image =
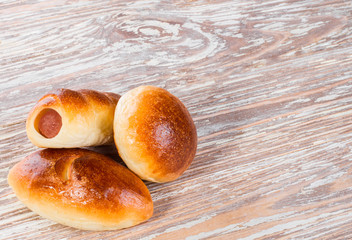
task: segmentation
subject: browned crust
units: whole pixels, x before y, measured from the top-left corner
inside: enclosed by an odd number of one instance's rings
[[[85,89],[75,91],[68,89],[57,89],[41,98],[29,113],[26,124],[27,134],[32,143],[39,147],[61,148],[62,147],[82,147],[99,145],[113,142],[113,122],[115,107],[121,95],[108,92],[101,92]],[[37,116],[40,116],[41,111],[50,108],[58,112],[62,119],[62,127],[55,137],[48,139],[40,133],[38,126],[38,121]]]
[[[33,153],[17,164],[11,169],[8,178],[9,182],[19,199],[32,204],[42,205],[44,207],[53,205],[60,210],[65,211],[70,210],[73,215],[83,216],[92,221],[100,221],[105,224],[118,223],[129,218],[136,224],[150,218],[153,212],[153,204],[149,191],[143,182],[135,175],[127,169],[104,155],[87,150],[79,149],[45,149]]]
[[[190,165],[195,155],[197,146],[197,135],[195,126],[189,112],[179,99],[163,89],[150,86],[145,86],[137,88],[138,94],[133,94],[122,102],[123,106],[117,106],[126,111],[116,113],[120,118],[127,119],[128,123],[128,128],[121,131],[123,138],[127,138],[131,142],[138,148],[140,158],[132,161],[143,161],[149,166],[148,175],[156,181],[164,182],[173,180],[180,176]],[[131,148],[126,150],[127,152],[136,150]],[[128,165],[129,159],[124,159]],[[147,179],[144,175],[140,177]],[[125,144],[125,147],[129,148],[129,146]],[[128,106],[135,106],[129,108]]]
[[[94,107],[111,106],[116,106],[118,101],[121,96],[117,94],[109,92],[101,92],[89,89],[73,90],[61,88],[62,89],[57,89],[43,96],[38,102],[37,106],[50,107],[59,103],[65,106],[66,111],[70,110],[74,112],[85,110],[89,107],[89,104],[94,104]]]

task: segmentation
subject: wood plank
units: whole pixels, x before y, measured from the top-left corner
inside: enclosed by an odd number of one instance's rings
[[[352,239],[352,26],[351,22],[352,2],[340,0],[321,0],[312,2],[307,0],[243,1],[178,1],[66,1],[52,0],[17,1],[8,0],[0,2],[0,230],[0,239],[238,239]],[[189,110],[196,124],[199,139],[197,154],[191,166],[182,177],[173,182],[161,184],[146,182],[153,198],[155,209],[153,217],[147,222],[131,228],[115,231],[95,232],[73,229],[39,217],[19,202],[7,183],[6,176],[12,166],[37,148],[30,143],[25,133],[25,120],[30,109],[40,97],[49,91],[59,88],[81,89],[88,88],[122,94],[136,86],[149,84],[162,87],[179,97]],[[92,148],[121,162],[114,146]]]

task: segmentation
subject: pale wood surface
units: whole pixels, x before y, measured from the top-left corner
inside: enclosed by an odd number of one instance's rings
[[[83,1],[36,0],[30,1],[5,0],[0,2],[0,203],[0,239],[327,239],[352,239],[352,2],[339,0],[296,1],[292,0],[256,1],[252,0],[230,1]],[[9,168],[36,149],[26,137],[25,120],[29,110],[39,98],[50,90],[63,87],[72,89],[89,88],[122,94],[133,87],[146,84],[163,87],[181,99],[188,108],[196,124],[199,137],[198,151],[193,163],[181,178],[173,182],[162,184],[146,183],[151,192],[155,207],[154,216],[146,223],[121,231],[93,232],[76,230],[47,220],[30,211],[18,201],[6,181]],[[95,150],[117,158],[115,147],[100,147]]]

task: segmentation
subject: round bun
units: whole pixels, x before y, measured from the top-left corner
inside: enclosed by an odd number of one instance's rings
[[[51,148],[69,148],[95,146],[105,144],[113,143],[113,121],[116,105],[120,96],[114,93],[100,92],[92,90],[81,90],[75,91],[67,89],[59,89],[42,97],[29,113],[26,124],[27,135],[31,142],[38,147]]]
[[[135,173],[143,179],[155,182],[165,182],[174,180],[180,176],[190,165],[195,155],[197,146],[197,135],[194,123],[188,111],[178,98],[161,88],[150,86],[141,86],[129,91],[121,97],[116,107],[114,122],[114,137],[116,146],[121,157],[128,167]]]
[[[153,213],[153,205],[150,193],[144,183],[134,174],[126,168],[104,155],[87,150],[79,149],[45,149],[33,153],[17,164],[9,171],[8,180],[16,195],[28,208],[42,216],[68,226],[88,230],[111,230],[129,227],[140,223],[150,218]]]

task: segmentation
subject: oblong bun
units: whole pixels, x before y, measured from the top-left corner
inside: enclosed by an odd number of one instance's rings
[[[113,143],[113,123],[115,107],[121,95],[112,93],[93,91],[95,90],[81,90],[75,91],[67,89],[59,89],[42,97],[32,109],[28,116],[26,124],[27,136],[34,145],[45,148],[69,148],[95,146],[105,144]]]
[[[114,126],[114,137],[116,146],[121,157],[128,167],[143,179],[156,182],[165,182],[174,180],[180,176],[190,165],[195,155],[197,146],[197,137],[196,128],[192,119],[188,111],[179,99],[164,89],[152,86],[141,86],[129,91],[120,98],[115,111]]]
[[[150,218],[153,213],[153,204],[150,193],[144,183],[134,174],[126,168],[104,155],[83,149],[45,149],[33,153],[17,164],[9,171],[8,182],[13,189],[16,195],[28,208],[42,216],[68,226],[88,230],[111,230],[129,227],[140,223]]]

